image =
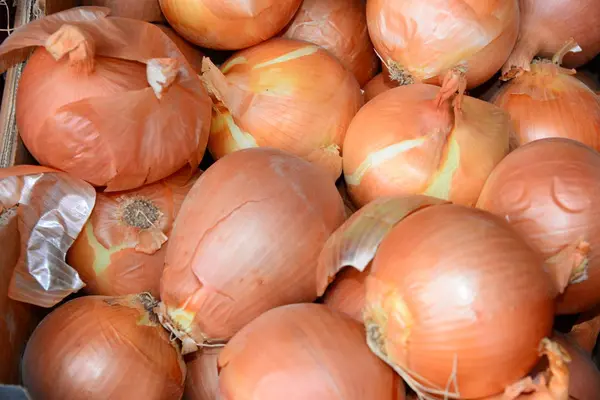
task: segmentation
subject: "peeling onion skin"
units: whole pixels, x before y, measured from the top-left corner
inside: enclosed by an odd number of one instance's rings
[[[185,38],[191,42],[203,47],[220,50],[237,50],[256,45],[274,36],[280,31],[291,21],[303,0],[231,0],[227,1],[219,0],[160,0],[161,9],[166,18],[174,29]]]
[[[223,348],[211,348],[207,347],[187,356],[186,365],[187,369],[186,382],[184,397],[185,400],[218,400],[219,386],[218,358]]]
[[[332,232],[343,223],[345,216],[344,204],[333,182],[319,169],[302,159],[275,149],[257,148],[236,152],[218,161],[203,174],[191,190],[183,204],[176,221],[167,251],[166,263],[161,282],[161,298],[174,324],[199,344],[207,340],[226,340],[259,315],[272,308],[286,304],[314,301],[317,297],[317,260],[322,247]]]
[[[320,304],[298,304],[280,307],[269,311],[257,318],[232,338],[219,357],[220,373],[220,388],[222,400],[279,400],[283,399],[356,400],[372,399],[383,400],[404,400],[404,388],[401,380],[396,377],[392,370],[370,352],[365,343],[364,328],[357,322],[342,314],[334,312]]]
[[[534,141],[512,152],[500,163],[490,176],[483,189],[477,206],[504,218],[535,248],[547,258],[583,239],[590,244],[587,256],[587,279],[582,282],[570,284],[558,299],[557,314],[572,314],[585,311],[600,303],[600,293],[598,289],[600,275],[600,155],[585,145],[569,139],[553,138]]]
[[[364,271],[359,271],[353,268],[346,268],[336,276],[335,281],[328,287],[323,299],[324,304],[333,310],[343,313],[362,323],[363,321],[363,311],[365,299],[365,282],[370,270],[370,266]]]
[[[373,261],[371,272],[366,282],[366,300],[364,317],[370,342],[386,354],[389,361],[405,372],[410,371],[426,379],[443,391],[453,374],[453,363],[458,362],[454,370],[458,387],[450,386],[448,391],[452,393],[459,389],[460,398],[473,399],[496,394],[526,375],[538,361],[537,348],[541,340],[551,334],[553,320],[555,291],[549,276],[544,270],[542,258],[519,237],[506,222],[486,212],[458,205],[439,205],[425,208],[410,215],[393,228],[380,245]]]
[[[161,325],[153,320],[137,296],[115,297],[87,296],[72,300],[51,312],[38,326],[28,342],[22,365],[23,381],[32,398],[48,400],[81,399],[135,399],[164,400],[179,399],[183,396],[185,373],[185,365],[179,351]]]
[[[493,96],[492,102],[503,109],[510,115],[515,127],[515,134],[510,146],[515,147],[540,139],[552,137],[561,137],[577,140],[595,149],[600,151],[600,98],[587,86],[580,80],[566,71],[550,62],[531,64],[531,71],[523,73],[501,87]]]
[[[381,72],[383,73],[378,74],[367,83],[363,88],[364,92],[363,94],[365,103],[366,103],[378,95],[386,91],[398,86],[398,85],[388,80],[385,76],[385,72]]]
[[[379,67],[379,60],[374,51],[368,32],[366,22],[366,8],[364,0],[304,0],[294,18],[283,33],[283,37],[310,42],[322,47],[337,57],[346,68],[354,74],[360,86],[364,86],[375,74]]]
[[[202,60],[204,56],[202,52],[191,44],[186,41],[182,38],[172,29],[166,25],[156,24],[176,45],[181,52],[197,73],[200,74],[202,70]]]
[[[508,152],[509,138],[512,128],[508,115],[497,107],[477,99],[465,96],[462,103],[462,113],[456,114],[449,101],[437,106],[435,99],[440,91],[439,86],[415,84],[388,90],[370,101],[360,110],[350,124],[344,143],[343,167],[345,180],[353,202],[358,206],[362,206],[379,197],[423,194],[465,205],[474,205],[487,178],[495,166]]]

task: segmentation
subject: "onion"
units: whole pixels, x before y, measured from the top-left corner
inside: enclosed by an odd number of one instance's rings
[[[396,83],[390,80],[386,77],[385,73],[380,73],[370,80],[363,88],[364,92],[363,94],[365,103],[369,101],[373,98],[382,93],[388,90],[398,86]]]
[[[500,88],[498,92],[492,97],[492,102],[509,113],[514,123],[516,131],[512,146],[518,146],[539,139],[551,137],[562,137],[577,140],[595,149],[600,151],[600,98],[580,80],[573,76],[573,71],[566,70],[549,61],[544,60],[531,64],[531,72],[525,72]]]
[[[487,178],[496,164],[507,154],[511,124],[507,114],[493,105],[471,97],[465,97],[462,103],[462,112],[453,111],[448,100],[439,105],[435,101],[441,89],[433,85],[415,84],[392,89],[378,96],[363,107],[352,121],[344,142],[344,176],[354,203],[361,206],[378,197],[421,193],[467,205],[474,205]]]
[[[502,69],[503,75],[511,75],[520,70],[528,71],[530,63],[535,56],[551,57],[562,48],[564,44],[572,38],[581,46],[581,51],[577,53],[568,55],[565,59],[565,65],[569,67],[578,67],[590,60],[600,52],[600,32],[597,28],[600,3],[596,0],[561,1],[553,0],[520,0],[521,11],[520,34],[514,49]]]
[[[337,57],[346,68],[354,74],[361,87],[367,83],[375,74],[379,67],[379,61],[374,51],[367,29],[364,0],[304,0],[293,20],[283,33],[283,37],[291,39],[301,40],[316,44],[324,48]]]
[[[164,20],[159,4],[159,0],[84,0],[81,2],[83,6],[100,6],[109,8],[111,16],[130,18],[152,22],[159,22]]]
[[[209,147],[211,154],[217,159],[239,149],[261,146],[276,147],[304,158],[324,168],[336,179],[340,175],[342,162],[340,151],[348,125],[362,104],[362,95],[355,78],[336,60],[320,47],[303,42],[285,39],[275,39],[233,55],[219,70],[207,60],[204,78],[207,85],[220,101],[214,108]]]
[[[320,268],[333,273],[347,265],[362,270],[374,258],[370,274],[366,279],[366,290],[364,319],[367,330],[367,341],[372,351],[392,366],[423,399],[434,399],[436,395],[469,399],[478,398],[499,393],[529,372],[538,360],[537,345],[551,333],[554,313],[554,297],[561,288],[553,285],[552,276],[545,271],[541,257],[519,237],[506,222],[486,212],[458,205],[440,204],[438,199],[418,197],[381,199],[370,204],[357,213],[328,240],[321,256]]]
[[[123,399],[180,399],[183,393],[185,376],[185,365],[178,350],[169,337],[168,333],[161,327],[152,311],[156,302],[148,295],[134,295],[125,297],[88,296],[75,299],[57,308],[42,321],[29,340],[23,359],[23,382],[34,399]]]
[[[337,275],[336,279],[328,288],[324,296],[324,304],[336,311],[344,313],[358,321],[363,322],[363,311],[365,299],[365,282],[370,270],[370,266],[364,271],[360,271],[350,268],[345,269]]]
[[[50,15],[18,29],[0,46],[0,71],[26,55],[28,47],[40,46],[29,59],[19,83],[16,107],[17,126],[25,145],[41,164],[57,168],[109,191],[133,189],[165,178],[188,164],[196,167],[202,157],[208,139],[211,101],[198,78],[171,40],[154,25],[130,19],[105,17],[109,9],[94,7],[81,7]]]
[[[175,31],[168,27],[164,25],[156,24],[176,45],[180,51],[198,74],[200,74],[202,70],[202,59],[204,58],[204,54],[198,49],[180,37]]]
[[[214,400],[218,399],[219,391],[219,382],[218,359],[220,353],[223,347],[207,347],[199,351],[188,355],[189,359],[186,363],[187,371],[185,392],[183,397],[187,400]]]
[[[185,170],[167,179],[135,190],[103,194],[98,192],[95,207],[82,232],[69,250],[67,262],[76,269],[86,285],[86,292],[90,294],[116,296],[145,292],[149,292],[154,296],[158,296],[166,251],[163,245],[168,239],[175,218],[186,195],[198,177],[199,173],[191,178]]]
[[[200,46],[214,49],[227,50],[237,50],[258,44],[274,36],[290,22],[303,0],[159,0],[162,10],[169,23],[186,39]]]
[[[474,88],[491,78],[501,67],[509,55],[517,38],[519,21],[518,0],[478,1],[480,0],[445,1],[371,0],[367,1],[367,19],[369,32],[376,50],[389,69],[391,77],[403,84],[417,82],[440,84],[446,87],[445,94],[464,90],[465,85],[469,88]]]
[[[337,399],[352,400],[374,399],[381,400],[404,400],[401,380],[395,378],[393,371],[371,353],[365,343],[365,334],[361,325],[350,318],[317,304],[296,304],[277,308],[263,314],[234,336],[219,357],[220,373],[220,390],[224,400],[260,399],[265,400],[279,400],[285,398],[331,400]]]
[[[600,314],[598,314],[598,310],[595,310],[590,317],[589,315],[582,314],[567,336],[583,350],[590,354],[592,354],[597,343],[600,331]]]
[[[247,149],[231,154],[218,161],[204,173],[191,190],[183,204],[174,226],[167,252],[165,268],[161,282],[161,295],[165,324],[172,326],[175,334],[184,341],[184,351],[193,350],[193,342],[200,344],[227,340],[241,328],[267,310],[285,304],[314,301],[317,297],[316,278],[316,263],[321,248],[329,236],[344,220],[344,205],[332,181],[320,170],[304,160],[275,149]]]
[[[535,141],[520,148],[508,155],[491,174],[483,189],[477,206],[503,217],[540,252],[547,258],[564,258],[570,260],[573,271],[570,278],[571,283],[558,301],[558,314],[571,314],[584,311],[600,303],[600,222],[600,154],[573,140],[553,138]]]

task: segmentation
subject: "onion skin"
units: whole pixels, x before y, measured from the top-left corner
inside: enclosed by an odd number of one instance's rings
[[[333,182],[320,170],[302,159],[275,149],[259,148],[236,152],[218,161],[205,172],[190,191],[183,204],[174,226],[167,252],[165,269],[161,281],[161,298],[171,323],[197,343],[228,339],[248,323],[269,309],[285,304],[314,301],[317,297],[316,278],[317,261],[321,248],[331,233],[345,220],[344,204]]]
[[[148,303],[143,303],[138,295],[117,298],[100,296],[86,296],[68,302],[53,311],[38,326],[28,342],[22,365],[23,381],[32,398],[52,400],[57,399],[89,399],[112,398],[135,399],[180,399],[184,393],[185,365],[176,347],[170,339],[168,334],[145,308]]]
[[[367,5],[367,20],[369,32],[375,48],[386,65],[393,66],[403,77],[401,83],[419,82],[437,84],[441,84],[447,71],[458,66],[467,66],[466,81],[469,88],[474,88],[491,78],[501,67],[508,57],[517,39],[519,24],[518,0],[503,0],[488,2],[481,2],[477,0],[464,0],[456,2],[436,1],[419,2],[404,0],[368,0]]]
[[[569,139],[552,138],[535,141],[512,152],[499,164],[490,176],[483,189],[477,206],[504,218],[536,249],[548,259],[563,251],[569,251],[570,246],[585,242],[589,247],[589,252],[581,256],[587,263],[587,278],[579,283],[571,283],[559,299],[557,309],[558,314],[572,314],[585,311],[600,303],[600,293],[597,288],[600,281],[600,218],[600,156],[585,145]]]
[[[328,288],[324,296],[323,303],[333,310],[343,313],[362,323],[363,321],[363,311],[365,300],[365,282],[370,270],[370,266],[364,271],[359,271],[353,268],[347,268],[337,275],[335,280]]]
[[[439,88],[433,85],[415,84],[395,88],[379,95],[364,106],[352,121],[345,138],[343,166],[345,179],[352,199],[357,206],[362,206],[379,197],[415,194],[424,194],[466,205],[474,205],[487,178],[495,166],[508,152],[509,138],[512,127],[508,115],[499,108],[477,99],[464,96],[461,114],[453,111],[448,101],[438,106],[435,100],[440,92]]]
[[[283,37],[312,43],[322,47],[337,57],[346,68],[353,73],[362,88],[375,74],[379,67],[379,61],[374,51],[368,32],[366,21],[366,8],[364,0],[304,0],[294,18],[283,33]]]
[[[170,25],[184,37],[191,42],[204,47],[221,50],[236,50],[249,47],[260,43],[274,36],[290,22],[303,0],[233,0],[229,1],[215,0],[160,0],[160,5],[164,14]]]
[[[354,76],[326,51],[315,45],[293,40],[278,38],[237,53],[221,66],[221,73],[212,65],[207,65],[207,72],[202,76],[220,101],[213,108],[213,117],[208,147],[215,160],[239,149],[262,146],[279,148],[308,160],[328,171],[335,180],[340,176],[342,165],[340,152],[346,132],[351,120],[362,105],[362,94]]]
[[[566,71],[550,62],[531,64],[531,72],[525,72],[501,87],[493,97],[492,102],[503,109],[510,115],[515,127],[515,134],[511,143],[513,148],[535,140],[552,137],[561,137],[577,140],[595,149],[600,151],[600,98],[587,86],[581,81]]]
[[[395,376],[392,370],[371,353],[365,343],[364,330],[360,324],[348,317],[317,304],[296,304],[277,308],[260,316],[232,338],[219,357],[220,373],[220,389],[223,400],[244,400],[248,399],[277,400],[284,398],[328,400],[340,399],[351,400],[376,399],[404,400],[402,383]]]
[[[199,50],[179,36],[174,30],[167,26],[163,25],[157,24],[158,27],[173,41],[184,56],[192,66],[197,73],[200,74],[202,70],[202,61],[205,55]]]
[[[385,72],[378,74],[367,83],[363,88],[364,93],[363,94],[365,103],[369,101],[378,95],[399,85],[393,82],[386,78]]]
[[[207,347],[188,356],[189,358],[186,363],[187,370],[185,391],[184,396],[184,400],[213,400],[218,399],[219,389],[218,357],[223,348],[211,348]]]
[[[109,8],[111,16],[137,19],[150,22],[160,22],[164,20],[158,0],[83,0],[81,5],[86,6],[100,6]]]
[[[182,171],[168,179],[127,192],[103,193],[97,194],[95,207],[89,220],[67,254],[67,262],[78,271],[79,275],[86,284],[85,290],[87,294],[114,296],[150,292],[155,298],[159,296],[160,284],[166,252],[164,244],[170,234],[176,216],[186,195],[199,176],[199,172],[191,177],[187,171]],[[132,204],[130,213],[147,212],[131,203],[137,201],[147,201],[157,213],[156,218],[148,228],[141,228],[128,224],[124,218],[128,204]]]

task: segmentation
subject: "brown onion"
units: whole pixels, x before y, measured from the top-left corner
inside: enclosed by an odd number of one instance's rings
[[[23,359],[23,381],[32,398],[49,400],[80,399],[180,399],[183,393],[185,376],[185,365],[177,348],[152,312],[155,302],[149,295],[134,295],[122,297],[87,296],[70,301],[56,309],[41,322],[29,340]]]
[[[190,357],[186,362],[187,371],[184,398],[187,400],[214,400],[218,399],[219,391],[219,382],[218,359],[219,355],[222,351],[222,347],[206,347],[186,357]]]
[[[362,104],[362,94],[354,76],[326,51],[315,45],[288,39],[275,39],[235,54],[218,69],[207,60],[204,79],[211,92],[215,94],[219,101],[214,109],[209,144],[210,153],[217,159],[239,149],[263,146],[279,148],[304,158],[324,168],[336,179],[340,176],[342,160],[340,152],[348,125]]]
[[[600,330],[600,316],[598,307],[587,315],[585,313],[580,316],[571,330],[566,336],[583,350],[589,354],[593,354],[594,349],[598,341]]]
[[[364,0],[304,0],[290,25],[284,30],[283,37],[309,42],[321,46],[337,57],[346,68],[354,74],[361,87],[367,83],[375,74],[379,66],[379,61],[375,53],[367,30],[365,6]]]
[[[188,171],[184,170],[162,181],[126,192],[98,193],[94,209],[82,232],[69,250],[67,257],[68,264],[75,268],[86,285],[85,291],[89,294],[116,296],[145,292],[149,292],[155,297],[159,296],[160,283],[166,252],[165,243],[170,235],[174,220],[185,197],[200,174],[199,172],[191,177]]]
[[[292,19],[303,0],[159,0],[162,10],[170,25],[186,39],[198,45],[214,49],[229,50],[237,50],[258,44],[272,37],[285,27]]]
[[[261,148],[243,150],[229,155],[218,161],[201,176],[189,193],[176,220],[167,251],[166,262],[161,284],[164,317],[177,335],[188,345],[228,339],[245,325],[267,310],[285,304],[314,301],[317,297],[316,278],[317,259],[321,248],[329,236],[344,220],[344,206],[333,182],[319,169],[299,158],[276,149]]]
[[[113,16],[129,18],[152,22],[159,22],[164,20],[159,4],[159,0],[83,0],[81,5],[86,6],[97,6],[108,7],[110,10],[110,15]]]
[[[177,46],[180,51],[198,74],[202,72],[202,62],[204,55],[201,51],[186,41],[182,38],[172,29],[164,25],[156,24]]]
[[[196,74],[172,41],[157,26],[141,21],[106,16],[108,9],[96,7],[80,7],[51,15],[19,28],[0,46],[0,72],[26,56],[30,47],[40,46],[29,59],[19,82],[16,105],[16,117],[20,135],[28,149],[41,164],[62,170],[109,191],[128,190],[165,178],[188,164],[195,168],[202,157],[208,139],[211,102]]]
[[[345,269],[337,275],[335,281],[328,287],[323,300],[325,305],[332,309],[346,314],[358,321],[363,322],[363,311],[365,299],[365,282],[370,270],[369,266],[363,272],[352,268]]]
[[[269,311],[257,318],[232,338],[219,357],[220,373],[220,389],[223,400],[243,400],[247,399],[278,400],[285,398],[331,400],[337,399],[352,400],[374,399],[381,400],[404,400],[402,383],[395,376],[392,370],[371,353],[365,343],[364,328],[357,322],[344,315],[317,304],[296,304],[277,308]]]
[[[441,88],[432,85],[416,84],[392,89],[378,96],[363,107],[352,121],[345,138],[343,163],[344,175],[350,194],[356,205],[363,206],[377,197],[413,194],[425,194],[466,205],[474,205],[489,174],[498,162],[507,154],[511,124],[507,114],[497,107],[477,99],[465,96],[462,102],[462,112],[453,111],[449,100],[439,104],[436,100]]]
[[[364,93],[363,94],[365,103],[369,101],[373,98],[382,93],[388,90],[398,86],[396,83],[388,79],[385,75],[385,73],[380,73],[370,80],[363,88]]]
[[[558,314],[569,314],[582,312],[600,303],[600,292],[598,288],[600,281],[600,155],[586,146],[570,139],[551,138],[534,141],[509,154],[493,171],[483,189],[477,206],[505,218],[529,243],[547,258],[570,258],[573,271],[570,279],[571,283],[558,301]]]

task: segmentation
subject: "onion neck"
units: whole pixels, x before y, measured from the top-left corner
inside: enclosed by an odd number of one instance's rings
[[[462,108],[462,103],[467,85],[466,77],[467,67],[462,65],[459,65],[449,70],[444,77],[441,88],[435,100],[438,108],[442,106],[442,104],[452,99],[452,103],[456,114],[460,112]]]
[[[146,70],[147,74],[147,81],[152,88],[157,98],[161,99],[175,81],[179,73],[180,64],[178,60],[171,58],[155,58],[148,61]]]
[[[91,36],[80,28],[69,24],[63,25],[46,40],[45,48],[57,62],[67,54],[69,58],[69,65],[80,73],[90,74],[94,71],[95,63],[95,43]]]
[[[539,50],[539,46],[537,41],[524,40],[521,38],[526,38],[535,37],[535,35],[528,35],[521,32],[521,36],[518,40],[511,54],[501,70],[501,80],[508,81],[521,75],[526,71],[530,71],[530,66],[533,59],[537,54]]]

